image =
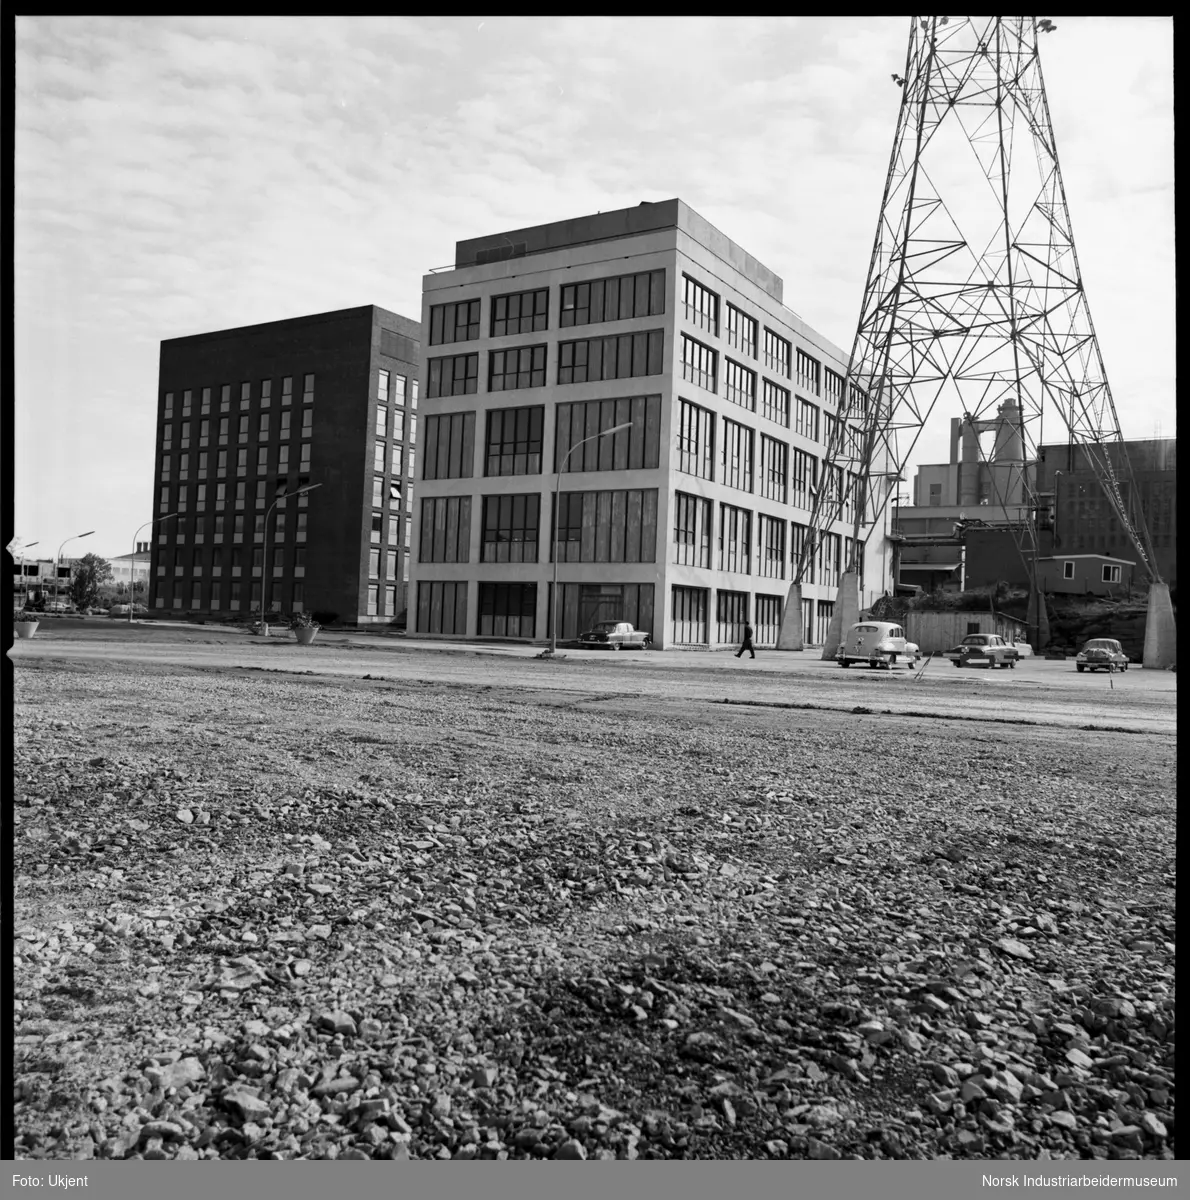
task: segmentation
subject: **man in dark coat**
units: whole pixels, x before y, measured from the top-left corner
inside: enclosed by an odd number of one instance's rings
[[[751,659],[756,659],[753,646],[753,629],[750,623],[745,622],[743,642],[735,657],[740,658],[745,650],[749,651]]]

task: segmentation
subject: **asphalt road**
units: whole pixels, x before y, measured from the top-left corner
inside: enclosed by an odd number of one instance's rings
[[[90,664],[151,670],[262,671],[395,682],[432,680],[449,685],[566,694],[574,700],[631,709],[634,704],[696,701],[899,715],[924,719],[1073,727],[1081,729],[1174,735],[1176,731],[1176,674],[1135,667],[1124,673],[1077,673],[1072,661],[1023,660],[1015,670],[956,669],[946,659],[931,659],[922,671],[841,669],[812,650],[802,653],[760,651],[755,661],[724,652],[567,650],[555,661],[541,661],[538,647],[513,644],[475,644],[321,630],[313,646],[301,647],[286,633],[266,639],[236,628],[94,618],[44,621],[34,639],[15,641],[9,656],[14,665]]]

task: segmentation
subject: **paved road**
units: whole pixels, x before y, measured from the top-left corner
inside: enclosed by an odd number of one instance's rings
[[[957,670],[946,660],[932,659],[920,675],[903,668],[889,672],[858,668],[845,671],[811,651],[796,653],[760,652],[755,662],[722,652],[618,652],[567,649],[564,658],[553,662],[538,660],[539,648],[521,645],[460,643],[321,631],[313,647],[299,647],[288,634],[265,639],[235,628],[149,622],[128,624],[102,619],[45,621],[32,641],[16,641],[9,655],[15,666],[61,663],[103,663],[118,669],[265,670],[345,678],[426,682],[567,695],[568,702],[631,701],[708,701],[886,713],[958,721],[1005,722],[1174,735],[1176,731],[1176,674],[1135,668],[1113,675],[1076,673],[1073,663],[1026,659],[1014,670]]]

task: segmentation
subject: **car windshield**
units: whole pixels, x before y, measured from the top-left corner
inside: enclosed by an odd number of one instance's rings
[[[617,622],[601,622],[594,626],[595,631],[600,632],[614,632],[617,628]]]
[[[989,643],[989,638],[985,635],[972,635],[964,639],[964,645],[985,645]]]
[[[1113,641],[1105,639],[1096,639],[1088,642],[1083,649],[1093,649],[1113,651],[1117,649],[1117,644]]]
[[[878,626],[874,625],[861,624],[855,627],[854,632],[859,633],[865,633],[878,632]]]

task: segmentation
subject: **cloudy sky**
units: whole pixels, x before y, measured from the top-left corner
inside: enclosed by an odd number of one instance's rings
[[[677,196],[784,278],[786,304],[836,344],[852,344],[900,96],[889,76],[905,66],[906,19],[387,19],[20,17],[16,24],[15,533],[49,555],[69,535],[94,527],[96,535],[65,552],[127,553],[136,527],[152,514],[153,429],[160,339],[370,303],[417,318],[423,272],[452,262],[455,240]],[[1042,43],[1045,78],[1087,292],[1126,437],[1175,434],[1172,22],[1162,18],[1061,19]],[[946,436],[930,427],[917,461],[945,460]]]

